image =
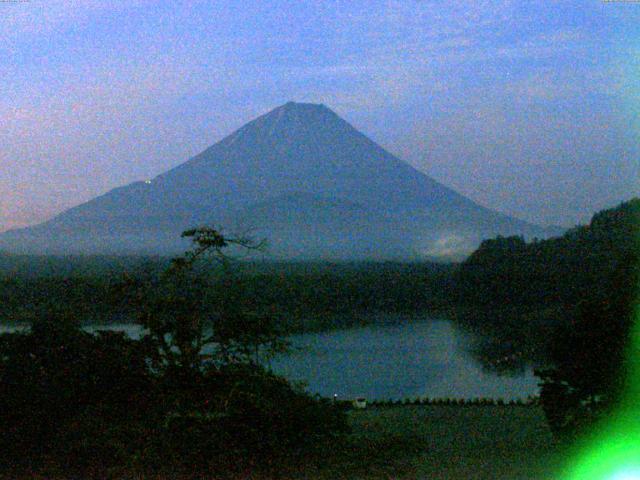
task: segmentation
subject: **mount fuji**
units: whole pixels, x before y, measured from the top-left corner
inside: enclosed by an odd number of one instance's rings
[[[254,120],[186,162],[150,180],[132,183],[70,209],[41,224],[0,234],[0,249],[16,253],[61,254],[171,254],[183,251],[186,245],[179,234],[186,229],[204,225],[216,226],[228,234],[247,233],[256,238],[265,238],[269,244],[268,256],[281,259],[409,259],[460,256],[473,250],[482,239],[500,234],[545,237],[554,232],[483,207],[432,179],[383,149],[325,106],[290,102]]]

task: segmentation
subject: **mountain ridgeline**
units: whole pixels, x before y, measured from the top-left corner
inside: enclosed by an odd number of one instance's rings
[[[500,234],[544,237],[553,232],[487,209],[435,181],[384,150],[325,106],[290,102],[254,120],[183,164],[150,180],[121,187],[69,210],[42,224],[0,234],[0,248],[15,253],[67,254],[172,254],[184,250],[185,244],[179,234],[186,229],[203,225],[216,226],[228,234],[246,234],[268,240],[268,255],[274,258],[307,259],[388,259],[453,258],[471,252],[482,239]]]

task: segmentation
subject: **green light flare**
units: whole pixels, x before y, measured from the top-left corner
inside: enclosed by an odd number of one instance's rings
[[[574,446],[572,453],[568,456],[571,460],[569,466],[560,478],[564,480],[640,480],[640,301],[636,301],[633,318],[633,327],[626,355],[629,363],[625,393],[616,412],[596,425],[593,430]],[[638,285],[635,298],[640,299],[640,285]],[[637,245],[640,245],[640,235],[636,235]]]
[[[636,480],[640,479],[640,469],[632,469],[630,470],[623,470],[617,473],[612,477],[611,476],[611,480]]]
[[[630,412],[620,412],[614,417],[595,429],[591,436],[577,446],[577,455],[572,456],[577,459],[574,465],[566,470],[564,478],[568,480],[607,480],[632,478],[640,480],[640,410],[636,409]]]

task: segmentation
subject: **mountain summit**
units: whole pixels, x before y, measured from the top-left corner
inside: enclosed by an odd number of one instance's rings
[[[269,241],[271,255],[277,258],[399,258],[452,255],[470,251],[486,236],[514,234],[546,236],[543,229],[484,208],[432,179],[386,151],[323,105],[289,102],[255,119],[185,163],[149,181],[132,183],[68,210],[41,225],[0,234],[0,247],[12,251],[47,253],[173,253],[184,248],[179,235],[185,229],[201,225],[214,225],[226,232],[246,232]]]

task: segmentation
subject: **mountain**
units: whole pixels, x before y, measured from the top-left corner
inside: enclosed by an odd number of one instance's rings
[[[187,228],[205,224],[221,227],[226,233],[247,232],[269,241],[271,256],[295,258],[399,258],[452,255],[470,251],[484,238],[496,235],[548,236],[549,231],[485,208],[433,180],[383,149],[325,106],[290,102],[254,120],[183,164],[150,180],[121,187],[71,209],[44,223],[0,235],[0,248],[22,253],[174,253],[186,247],[179,234]]]

